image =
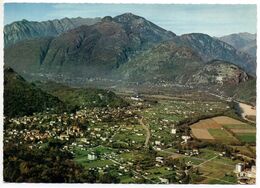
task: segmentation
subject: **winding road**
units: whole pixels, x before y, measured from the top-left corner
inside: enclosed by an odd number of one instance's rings
[[[146,138],[144,147],[146,147],[147,149],[148,145],[150,138],[151,134],[149,129],[148,126],[145,125],[143,121],[144,117],[142,115],[141,119],[138,120],[141,125],[142,125],[146,132]]]

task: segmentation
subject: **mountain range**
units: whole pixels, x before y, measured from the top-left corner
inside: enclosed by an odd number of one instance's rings
[[[237,49],[243,52],[245,52],[254,57],[256,57],[256,34],[254,34],[243,32],[245,33],[240,33],[232,34],[220,37],[219,36],[219,40],[223,40],[222,41],[227,43],[231,45]]]
[[[67,31],[78,27],[82,25],[92,25],[100,21],[102,19],[100,18],[83,18],[79,17],[77,18],[64,18],[60,20],[56,19],[54,20],[45,21],[41,22],[36,22],[28,21],[24,19],[21,21],[17,21],[11,24],[6,25],[4,28],[4,46],[6,47],[23,40],[47,36],[56,36],[62,33]]]
[[[206,85],[209,87],[217,86],[221,88],[227,85],[235,85],[235,86],[255,80],[256,68],[256,59],[247,53],[223,41],[205,34],[199,33],[192,33],[179,36],[172,32],[168,31],[141,17],[130,13],[127,13],[114,17],[107,16],[91,24],[83,24],[73,29],[66,29],[55,34],[42,34],[37,37],[28,37],[28,40],[23,39],[16,43],[9,33],[5,31],[5,38],[9,35],[9,41],[14,41],[12,44],[5,47],[5,64],[11,67],[26,78],[30,78],[39,76],[54,79],[61,77],[68,79],[79,78],[93,78],[97,77],[105,79],[109,79],[118,81],[142,83],[147,82],[156,83],[163,82],[176,83],[186,85],[191,85],[197,87]],[[69,26],[62,26],[65,28],[72,28]],[[8,27],[13,27],[11,23]],[[16,33],[20,33],[19,28]],[[74,19],[70,19],[72,23]]]

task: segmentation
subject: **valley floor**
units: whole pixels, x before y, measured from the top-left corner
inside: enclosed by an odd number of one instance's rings
[[[51,112],[39,113],[32,116],[26,116],[17,118],[5,119],[4,134],[4,147],[14,144],[18,147],[24,146],[34,151],[41,150],[55,140],[62,142],[59,150],[71,153],[75,163],[81,165],[87,173],[94,172],[93,181],[98,183],[146,183],[201,184],[222,184],[255,183],[255,164],[256,128],[254,123],[246,122],[235,113],[231,103],[203,93],[195,94],[191,92],[178,96],[167,96],[152,94],[134,95],[130,93],[122,93],[121,96],[131,104],[127,107],[107,108],[83,108],[72,114],[55,114]],[[205,140],[205,135],[199,136],[198,128],[202,133],[206,131],[210,138]],[[236,170],[237,165],[241,165],[241,171]],[[222,123],[216,120],[228,122]]]

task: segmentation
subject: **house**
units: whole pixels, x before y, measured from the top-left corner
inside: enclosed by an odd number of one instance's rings
[[[156,162],[163,163],[163,157],[156,157]]]
[[[184,141],[184,143],[188,143],[186,142],[192,137],[188,136],[183,136],[181,137]]]
[[[176,134],[176,129],[171,129],[171,134]]]
[[[96,158],[95,154],[94,153],[90,153],[89,155],[88,153],[88,160],[95,160]]]

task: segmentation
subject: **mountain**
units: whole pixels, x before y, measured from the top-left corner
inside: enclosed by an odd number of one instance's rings
[[[27,21],[28,20],[17,21],[7,25],[4,28],[4,46],[6,47],[16,43],[23,40],[30,39],[38,37],[51,36],[56,36],[62,33],[67,31],[78,27],[82,25],[92,25],[100,21],[100,18],[83,18],[80,17],[76,18],[64,18],[60,20],[57,19],[53,20],[45,21],[41,22]]]
[[[141,83],[145,82],[158,83],[165,83],[188,84],[194,86],[206,85],[207,86],[216,85],[220,86],[225,85],[237,85],[248,80],[250,76],[246,72],[236,65],[226,61],[218,60],[213,60],[205,63],[199,54],[194,50],[185,46],[177,46],[174,42],[168,41],[159,44],[151,49],[146,51],[127,63],[119,67],[114,75],[119,75],[119,78],[123,78],[123,80],[132,81]]]
[[[191,74],[200,68],[202,68],[204,63],[198,54],[191,49],[183,46],[179,47],[175,43],[167,41],[160,44],[148,50],[132,59],[127,63],[121,66],[115,71],[114,75],[119,75],[119,79],[120,78],[124,80],[137,82],[141,83],[145,82],[160,83],[164,81],[175,83],[185,84]]]
[[[128,103],[120,97],[111,91],[101,89],[91,88],[74,88],[64,85],[53,82],[37,82],[36,85],[41,88],[48,93],[59,98],[59,99],[65,103],[70,106],[85,107],[108,107],[106,106],[115,107],[123,107],[128,106]]]
[[[245,52],[254,57],[256,57],[256,34],[253,34],[245,32],[246,33],[237,33],[224,36],[220,37],[219,36],[219,41],[220,40],[227,43],[231,45],[237,49],[243,52]]]
[[[40,89],[34,85],[27,82],[19,75],[10,68],[5,66],[4,71],[4,115],[10,117],[27,115],[31,115],[35,112],[39,112],[46,111],[47,108],[52,108],[56,111],[61,111],[67,109],[63,102],[61,102],[58,98],[44,92]]]
[[[237,50],[232,46],[224,42],[209,36],[209,35],[198,33],[193,33],[189,34],[184,34],[177,38],[174,39],[177,44],[187,46],[191,48],[199,54],[205,62],[207,62],[216,59],[227,61],[228,61],[242,68],[249,73],[253,75],[257,74],[256,73],[256,60],[246,53]]]
[[[116,18],[107,17],[103,18],[102,21],[90,26],[84,25],[53,38],[48,37],[24,41],[5,48],[5,63],[13,68],[20,73],[24,74],[29,73],[51,73],[56,75],[61,74],[70,77],[76,76],[80,77],[95,77],[98,75],[105,75],[110,73],[112,69],[114,69],[125,63],[134,56],[148,49],[154,45],[166,40],[169,40],[177,36],[173,33],[165,30],[148,21],[141,17],[128,13],[115,17]]]
[[[169,80],[173,82],[183,83],[187,82],[188,76],[196,70],[204,67],[206,63],[215,59],[229,62],[243,69],[248,74],[255,76],[256,68],[256,60],[249,55],[243,52],[237,50],[232,46],[224,42],[201,33],[194,33],[177,36],[173,33],[165,30],[143,18],[130,13],[126,13],[113,18],[109,16],[104,17],[100,22],[90,26],[84,25],[61,34],[55,37],[45,37],[23,41],[15,44],[9,47],[5,48],[5,63],[27,78],[30,76],[44,76],[50,79],[62,78],[64,81],[73,79],[76,80],[92,78],[105,78],[129,80],[140,82],[155,80]]]

